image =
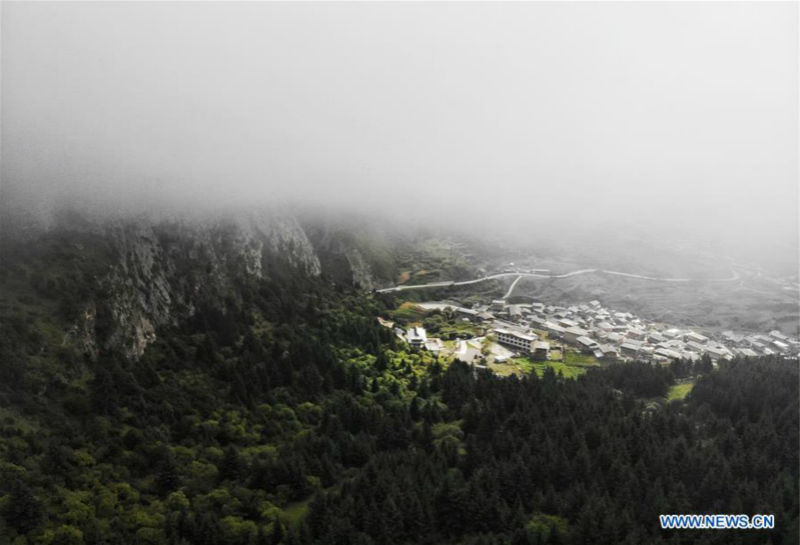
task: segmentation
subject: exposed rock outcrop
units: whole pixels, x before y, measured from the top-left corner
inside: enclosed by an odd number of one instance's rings
[[[208,305],[225,311],[226,299],[237,293],[235,283],[249,277],[262,278],[266,264],[271,260],[281,259],[297,270],[298,274],[317,276],[321,274],[321,265],[311,244],[296,219],[290,216],[266,216],[253,213],[246,216],[204,222],[154,223],[147,220],[125,221],[91,226],[94,233],[106,241],[114,256],[96,280],[101,294],[96,301],[87,301],[86,315],[81,317],[65,338],[65,342],[74,343],[93,355],[101,348],[114,348],[131,358],[138,358],[147,346],[155,340],[157,328],[166,325],[176,325],[191,317],[200,305]]]

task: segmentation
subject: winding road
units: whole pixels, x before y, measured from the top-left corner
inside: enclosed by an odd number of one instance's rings
[[[533,273],[500,273],[466,281],[445,281],[426,284],[403,286],[398,286],[376,290],[377,293],[395,292],[416,289],[422,289],[438,287],[471,285],[488,280],[514,276],[518,277],[511,286],[505,297],[509,297],[518,282],[524,277],[555,279],[561,279],[583,274],[598,273],[646,280],[670,282],[730,282],[740,280],[739,272],[732,271],[732,277],[720,279],[663,278],[646,276],[607,270],[595,269],[583,269],[559,275],[548,275]]]
[[[505,295],[504,295],[503,299],[508,299],[511,295],[518,282],[522,279],[522,276],[518,276],[514,281],[509,288],[509,289]]]

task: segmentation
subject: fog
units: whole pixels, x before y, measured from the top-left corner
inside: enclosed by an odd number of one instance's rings
[[[199,3],[2,3],[2,202],[7,208],[36,214],[63,202],[90,209],[130,210],[175,207],[186,211],[289,201],[480,229],[507,229],[524,238],[556,233],[593,234],[607,227],[663,233],[672,230],[734,246],[764,248],[766,243],[796,256],[798,244],[798,20],[796,3]]]

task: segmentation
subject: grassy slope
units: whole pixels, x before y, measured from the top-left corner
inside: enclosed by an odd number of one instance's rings
[[[678,384],[673,385],[670,389],[667,395],[667,401],[683,400],[691,391],[694,386],[694,381]]]

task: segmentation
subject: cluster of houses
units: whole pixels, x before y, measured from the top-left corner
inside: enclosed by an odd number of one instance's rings
[[[692,330],[649,323],[628,312],[618,312],[604,307],[597,301],[571,306],[546,305],[542,303],[522,304],[508,304],[503,300],[497,300],[488,305],[469,309],[445,303],[421,304],[427,308],[451,309],[460,319],[480,324],[487,333],[493,333],[497,342],[516,352],[531,356],[535,359],[548,359],[550,345],[543,337],[565,343],[584,353],[593,355],[600,360],[643,360],[665,364],[677,359],[696,360],[707,354],[712,361],[727,360],[737,356],[781,355],[788,358],[796,358],[800,352],[800,340],[791,338],[778,331],[773,331],[768,334],[741,334],[728,331],[708,336]],[[437,339],[428,339],[422,327],[407,329],[404,335],[410,344],[434,350],[441,350],[443,344]]]

